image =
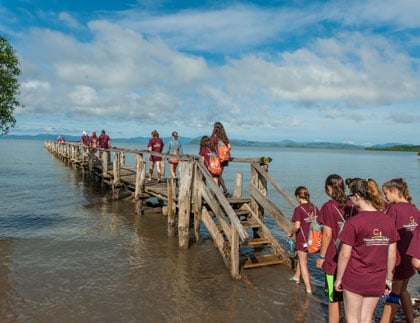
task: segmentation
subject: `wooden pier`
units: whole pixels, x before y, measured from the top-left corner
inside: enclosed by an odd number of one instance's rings
[[[145,210],[148,200],[152,198],[159,201],[162,212],[168,219],[169,232],[177,232],[180,248],[188,249],[190,238],[190,227],[192,227],[197,242],[200,234],[200,225],[204,225],[214,242],[233,278],[239,279],[241,270],[269,265],[284,264],[291,266],[293,261],[281,245],[274,237],[264,221],[265,216],[271,216],[279,227],[286,232],[290,231],[292,224],[273,202],[268,198],[267,187],[269,183],[292,207],[296,206],[295,202],[291,199],[268,173],[269,158],[231,158],[230,162],[249,163],[251,175],[248,187],[249,198],[243,195],[243,173],[238,173],[235,177],[235,189],[232,197],[226,198],[214,181],[212,177],[201,161],[201,156],[185,155],[179,157],[143,150],[113,148],[102,151],[102,159],[87,147],[79,143],[58,143],[54,141],[46,141],[44,146],[50,153],[84,171],[99,177],[112,188],[114,199],[121,198],[123,192],[130,192],[131,197],[136,204],[136,212],[140,214]],[[151,154],[161,156],[164,160],[179,158],[179,179],[167,178],[163,180],[150,182],[146,180],[147,169],[146,161]],[[134,155],[134,165],[126,165],[126,157],[129,153]]]

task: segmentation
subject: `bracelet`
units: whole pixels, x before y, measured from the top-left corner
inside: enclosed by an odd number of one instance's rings
[[[392,280],[388,279],[386,279],[385,283],[386,285],[391,287],[392,285]]]
[[[325,256],[319,255],[319,259],[320,259],[324,260],[325,258]]]

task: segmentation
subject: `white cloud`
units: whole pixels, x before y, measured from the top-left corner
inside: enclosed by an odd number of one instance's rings
[[[79,121],[101,120],[118,128],[126,122],[134,122],[165,126],[169,122],[195,129],[207,128],[217,118],[236,130],[231,133],[239,136],[258,135],[263,137],[267,129],[279,136],[290,133],[313,132],[325,121],[331,130],[343,119],[350,128],[350,123],[369,122],[375,110],[376,120],[420,123],[418,112],[394,114],[394,110],[401,107],[401,102],[420,100],[419,61],[402,42],[368,28],[353,28],[353,26],[390,24],[394,28],[402,28],[405,24],[390,12],[378,12],[379,17],[375,18],[367,14],[373,10],[370,3],[356,1],[351,3],[344,2],[308,8],[276,8],[264,9],[253,6],[237,5],[220,9],[182,11],[174,14],[153,14],[133,10],[93,19],[82,24],[65,11],[57,17],[68,26],[90,33],[79,39],[73,34],[53,29],[33,28],[21,34],[19,53],[22,57],[23,68],[21,101],[27,108],[18,111],[20,115],[40,114],[50,117],[55,114]],[[417,4],[412,1],[404,0],[399,13],[410,19]],[[353,13],[345,22],[350,29],[334,27],[326,31],[326,24],[340,24],[346,12]],[[288,47],[286,42],[295,37],[296,43]],[[419,40],[413,35],[411,45]]]

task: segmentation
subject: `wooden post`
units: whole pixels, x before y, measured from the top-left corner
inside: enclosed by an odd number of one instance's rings
[[[119,152],[115,152],[114,154],[113,169],[113,178],[114,176],[113,182],[113,186],[119,186],[120,184],[120,154]]]
[[[170,236],[173,236],[175,232],[176,214],[176,203],[175,199],[176,195],[176,179],[170,177],[167,181],[167,194],[168,200],[167,205],[168,227],[168,232]]]
[[[141,154],[137,154],[135,159],[136,163],[136,174],[135,191],[134,198],[137,202],[140,198],[140,195],[143,193],[146,174],[146,164],[144,159],[142,155]]]
[[[240,172],[236,174],[235,181],[235,187],[233,195],[235,197],[241,197],[242,195],[242,191],[243,177],[243,173]]]
[[[231,276],[235,279],[239,279],[240,277],[239,271],[240,267],[240,251],[239,236],[234,226],[232,224],[231,226],[231,236],[232,234],[231,241]]]
[[[93,167],[95,159],[95,155],[92,149],[89,149],[88,160],[88,168],[90,173],[92,173],[93,169]]]
[[[191,208],[191,191],[193,172],[193,162],[185,162],[180,165],[180,177],[179,175],[180,183],[179,187],[178,208],[178,227],[179,243],[179,247],[186,250],[189,246],[189,228]]]
[[[192,201],[194,217],[194,230],[196,242],[199,242],[200,236],[200,224],[202,216],[203,189],[204,178],[198,170],[198,168],[195,164],[194,175],[192,194]]]
[[[102,174],[103,178],[107,177],[108,167],[108,152],[104,150],[102,156]]]

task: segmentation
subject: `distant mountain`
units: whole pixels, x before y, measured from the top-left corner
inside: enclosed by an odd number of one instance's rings
[[[411,151],[420,152],[420,145],[407,145],[395,143],[378,144],[368,147],[352,144],[328,142],[296,142],[292,140],[284,140],[276,142],[270,142],[252,141],[244,139],[231,139],[231,144],[238,146],[248,146],[271,147],[297,148],[316,149],[355,149],[378,150],[401,151]],[[48,140],[56,140],[58,135],[46,134],[38,134],[36,135],[6,135],[0,136],[0,139],[11,139]],[[111,138],[111,143],[140,143],[146,145],[150,137],[115,138]],[[180,137],[179,141],[184,144],[194,144],[198,145],[201,137],[192,138],[184,137]],[[66,141],[80,141],[81,137],[82,136],[62,135]],[[163,137],[162,140],[166,143],[170,141],[171,137]]]

